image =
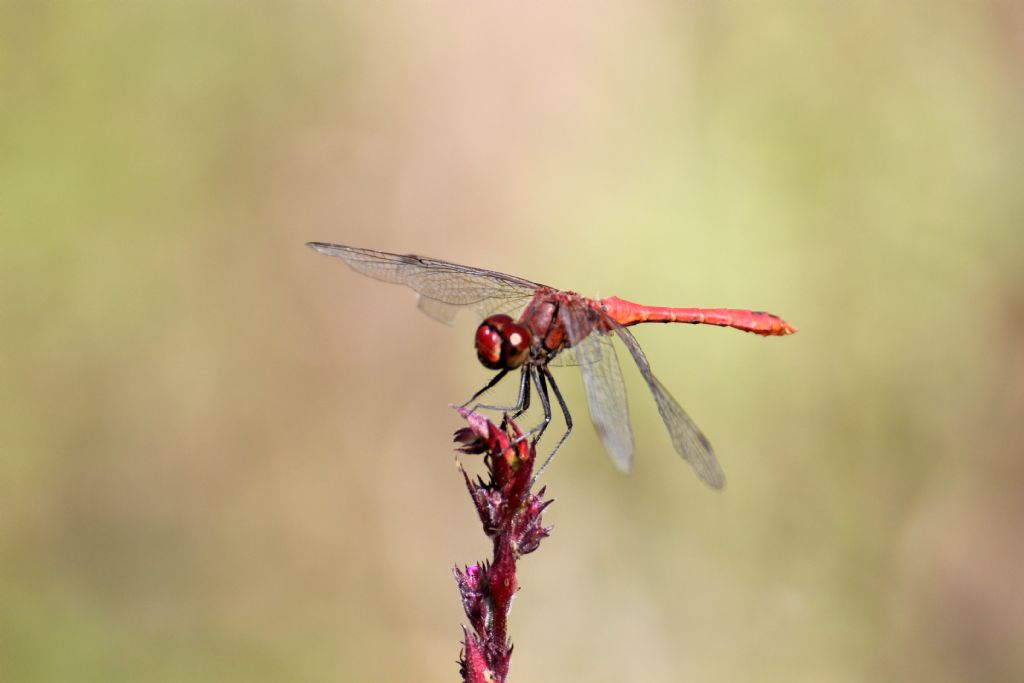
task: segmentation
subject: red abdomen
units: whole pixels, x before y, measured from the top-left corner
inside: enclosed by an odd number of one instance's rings
[[[738,309],[716,308],[683,308],[644,306],[615,297],[610,297],[599,301],[607,314],[625,327],[646,322],[704,324],[729,327],[765,336],[781,336],[795,333],[797,329],[777,316],[764,312]]]

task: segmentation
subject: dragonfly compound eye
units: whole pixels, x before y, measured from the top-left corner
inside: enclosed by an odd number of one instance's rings
[[[504,366],[510,368],[517,368],[525,362],[529,354],[530,348],[530,332],[524,327],[515,323],[511,323],[502,330],[503,340],[502,352],[504,357]]]
[[[486,318],[478,328],[475,337],[475,344],[480,362],[489,369],[513,369],[521,365],[527,358],[530,346],[530,335],[526,328],[514,322],[510,315],[498,314]]]

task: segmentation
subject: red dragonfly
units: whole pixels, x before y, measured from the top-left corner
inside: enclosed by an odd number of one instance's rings
[[[566,430],[538,473],[546,467],[572,430],[573,420],[549,367],[553,365],[578,365],[582,372],[591,419],[614,463],[623,471],[630,471],[635,453],[624,382],[611,339],[616,336],[630,353],[652,394],[675,449],[693,468],[699,477],[712,488],[721,488],[726,480],[708,439],[654,375],[641,347],[626,327],[645,322],[706,324],[729,327],[764,336],[780,336],[795,333],[797,329],[772,314],[750,310],[653,307],[640,305],[615,297],[596,300],[502,273],[414,255],[404,255],[312,241],[308,246],[326,255],[340,258],[356,271],[381,281],[406,285],[418,293],[418,308],[436,319],[449,323],[460,309],[469,308],[486,317],[476,331],[475,344],[479,360],[486,367],[499,372],[465,404],[473,402],[513,370],[521,369],[518,402],[513,406],[482,406],[478,408],[514,411],[514,417],[528,410],[532,383],[543,406],[543,422],[528,433],[536,442],[552,419],[549,391],[555,396],[565,420]],[[508,314],[520,311],[517,321]]]

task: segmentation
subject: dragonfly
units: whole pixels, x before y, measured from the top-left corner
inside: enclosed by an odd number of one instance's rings
[[[614,464],[625,473],[632,469],[635,448],[624,380],[612,341],[617,338],[630,354],[653,397],[674,448],[704,483],[718,490],[725,485],[725,476],[708,439],[653,373],[651,366],[635,337],[625,328],[642,323],[686,323],[727,327],[767,337],[792,335],[797,329],[774,314],[761,311],[721,308],[681,308],[640,305],[617,297],[594,299],[503,273],[410,254],[405,255],[323,242],[310,242],[306,245],[325,255],[340,259],[357,272],[383,282],[405,285],[418,293],[418,306],[425,314],[449,324],[460,310],[470,309],[483,318],[475,333],[475,346],[479,362],[497,374],[463,405],[474,402],[513,371],[520,371],[518,398],[514,406],[479,405],[475,408],[512,411],[516,418],[530,407],[532,386],[542,405],[543,421],[524,435],[537,443],[552,419],[551,395],[556,399],[567,428],[537,473],[544,471],[573,429],[573,419],[550,367],[578,365],[582,375],[591,421]]]

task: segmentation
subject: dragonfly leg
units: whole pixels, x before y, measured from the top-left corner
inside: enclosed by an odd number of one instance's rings
[[[525,368],[521,374],[520,393],[514,413],[512,413],[511,418],[516,419],[522,415],[525,411],[529,409],[531,401],[531,385],[528,371]]]
[[[552,413],[545,376],[540,369],[535,366],[531,366],[530,370],[533,380],[536,385],[538,395],[541,401],[543,412],[543,420],[540,425],[531,429],[528,433],[531,437],[534,444],[540,439],[550,422],[552,417]]]
[[[530,378],[536,386],[538,395],[541,401],[543,412],[543,419],[541,423],[530,429],[517,438],[513,443],[518,443],[525,439],[530,438],[534,444],[538,441],[546,429],[551,420],[552,415],[546,382],[543,376],[536,366],[531,365],[528,370]],[[526,391],[527,397],[529,394],[529,387]],[[526,377],[526,372],[524,369],[524,377]]]
[[[552,461],[555,455],[567,439],[573,428],[573,423],[572,418],[562,395],[549,369],[545,365],[540,372],[542,372],[541,379],[546,378],[558,402],[563,414],[566,425],[566,430],[557,443],[542,465],[535,473],[533,477],[533,482],[535,482]],[[550,419],[550,408],[548,408],[548,419]]]
[[[475,404],[473,408],[474,411],[481,409],[505,412],[513,412],[512,417],[516,418],[528,409],[530,404],[530,389],[529,380],[525,367],[521,374],[519,391],[516,403],[510,406],[506,406],[485,404]],[[502,378],[507,374],[508,370],[504,370],[483,389],[475,394],[463,407],[493,386]]]
[[[482,388],[473,394],[461,407],[464,408],[492,388],[504,378],[508,374],[509,370],[507,368],[502,370],[496,375]]]

